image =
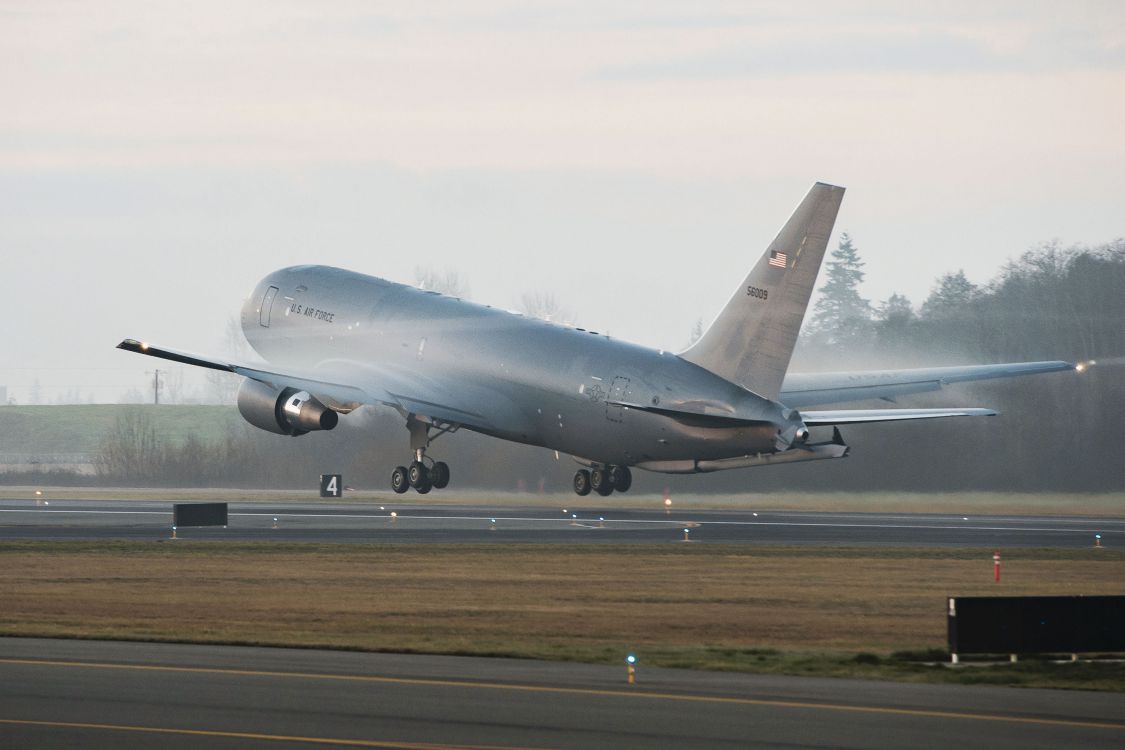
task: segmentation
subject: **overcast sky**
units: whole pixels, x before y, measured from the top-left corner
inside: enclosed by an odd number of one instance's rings
[[[410,283],[417,265],[459,272],[476,301],[515,308],[525,292],[551,292],[576,312],[578,323],[647,345],[679,349],[699,317],[709,322],[813,182],[823,180],[848,187],[836,231],[849,231],[867,264],[866,295],[877,302],[898,291],[920,304],[938,275],[961,268],[975,281],[985,282],[1009,259],[1040,242],[1101,243],[1125,234],[1125,5],[1119,2],[899,3],[690,2],[166,2],[0,2],[0,283],[5,303],[0,381],[22,403],[38,377],[46,397],[69,387],[111,402],[155,363],[112,349],[126,335],[199,352],[222,352],[225,324],[261,275],[284,265],[321,262]]]

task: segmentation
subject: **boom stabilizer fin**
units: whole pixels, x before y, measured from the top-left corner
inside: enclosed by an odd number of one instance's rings
[[[823,183],[816,183],[703,336],[680,357],[771,400],[777,400],[844,193],[844,188]]]

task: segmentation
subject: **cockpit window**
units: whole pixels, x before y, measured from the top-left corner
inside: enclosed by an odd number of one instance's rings
[[[259,310],[260,318],[260,325],[263,327],[269,327],[270,323],[271,311],[274,300],[279,290],[278,287],[270,286],[265,293]]]

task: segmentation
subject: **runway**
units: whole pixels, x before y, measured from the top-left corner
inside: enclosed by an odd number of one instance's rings
[[[0,747],[161,747],[330,746],[397,748],[722,748],[770,746],[891,748],[934,745],[1001,748],[1120,747],[1125,738],[1125,696],[1106,693],[912,684],[699,672],[639,667],[637,684],[627,686],[623,667],[500,659],[352,653],[330,651],[0,638]]]
[[[560,508],[324,503],[230,503],[229,527],[176,529],[178,540],[206,540],[373,543],[549,543],[609,544],[683,542],[686,536],[693,543],[731,543],[972,547],[1091,547],[1100,533],[1102,545],[1111,548],[1125,542],[1125,518],[1100,518],[853,513],[729,510],[644,510],[607,507],[580,511]],[[170,536],[172,517],[171,501],[56,500],[45,506],[28,499],[0,501],[0,540],[159,540]]]
[[[842,513],[732,510],[642,510],[611,507],[580,511],[561,508],[367,504],[322,502],[276,503],[230,503],[229,527],[177,529],[177,538],[242,541],[262,540],[328,542],[431,543],[657,543],[687,539],[697,542],[795,544],[920,545],[958,547],[1089,547],[1100,533],[1104,547],[1125,539],[1125,519],[1030,516],[966,516],[931,514]],[[43,506],[30,499],[0,501],[0,539],[86,540],[109,539],[161,539],[170,535],[172,503],[168,501],[57,500]]]

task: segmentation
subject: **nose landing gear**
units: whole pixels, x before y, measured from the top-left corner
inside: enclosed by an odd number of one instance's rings
[[[627,492],[631,486],[632,478],[630,469],[625,466],[612,465],[595,467],[591,470],[582,469],[576,472],[573,482],[573,486],[577,495],[586,496],[592,491],[602,496],[608,496],[615,491],[622,492]]]

